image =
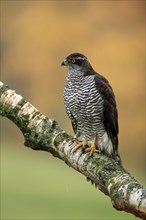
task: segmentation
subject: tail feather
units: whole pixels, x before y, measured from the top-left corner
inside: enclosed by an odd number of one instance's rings
[[[122,165],[122,161],[118,151],[118,149],[114,150],[114,151],[112,155],[112,158],[120,164]]]

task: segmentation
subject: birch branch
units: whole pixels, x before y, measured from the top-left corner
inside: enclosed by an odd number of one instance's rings
[[[84,175],[94,183],[96,187],[100,190],[106,195],[110,197],[114,208],[128,212],[134,215],[143,219],[146,219],[146,188],[139,184],[137,180],[133,177],[120,165],[116,161],[101,154],[94,153],[90,158],[89,153],[84,153],[81,148],[75,151],[73,149],[76,144],[74,141],[73,137],[69,136],[65,131],[60,128],[58,124],[54,119],[50,119],[44,115],[22,97],[12,90],[6,85],[0,81],[0,115],[8,118],[16,124],[21,131],[24,137],[24,145],[33,149],[34,150],[39,150],[46,151],[50,153],[54,156],[62,160],[69,166],[73,168]]]

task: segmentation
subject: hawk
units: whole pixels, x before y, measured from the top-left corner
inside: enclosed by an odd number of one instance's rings
[[[101,152],[109,157],[114,159],[119,162],[121,161],[120,157],[118,153],[118,115],[115,98],[112,88],[109,83],[107,79],[103,76],[96,72],[95,72],[87,58],[87,57],[80,53],[73,53],[68,56],[60,65],[68,67],[68,73],[64,90],[64,100],[66,111],[71,121],[77,143],[76,149],[81,147],[82,148],[91,155],[95,152]]]

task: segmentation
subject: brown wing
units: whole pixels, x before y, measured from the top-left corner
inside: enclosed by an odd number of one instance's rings
[[[110,137],[114,147],[114,149],[117,149],[118,147],[118,131],[119,133],[118,124],[118,114],[116,105],[115,96],[111,87],[109,83],[106,78],[97,73],[95,75],[95,81],[97,88],[99,92],[102,96],[104,100],[104,104],[103,117],[104,125],[107,132]]]

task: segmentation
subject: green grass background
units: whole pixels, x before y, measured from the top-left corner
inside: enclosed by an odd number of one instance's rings
[[[68,167],[65,163],[45,152],[37,152],[25,147],[18,142],[6,142],[2,144],[1,154],[2,158],[1,163],[1,219],[43,219],[101,219],[135,219],[135,217],[128,213],[117,211],[113,208],[109,197],[106,196],[88,182],[87,182],[85,177],[71,168]]]

